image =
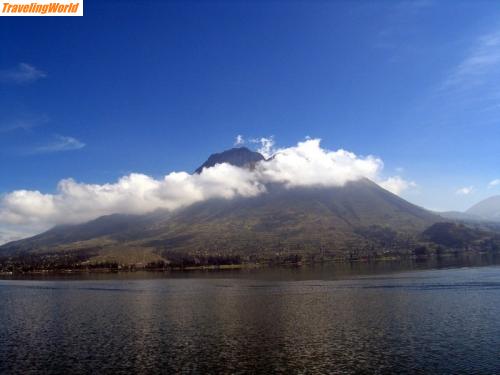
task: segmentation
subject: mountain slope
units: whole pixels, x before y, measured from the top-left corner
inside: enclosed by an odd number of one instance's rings
[[[194,205],[173,215],[165,224],[159,237],[148,244],[166,252],[187,251],[254,254],[261,252],[287,251],[308,252],[317,252],[323,248],[340,251],[346,249],[354,243],[359,244],[371,241],[361,236],[362,230],[373,226],[386,227],[400,233],[414,234],[419,233],[430,225],[440,220],[438,216],[411,204],[383,189],[367,179],[348,183],[344,187],[287,189],[275,186],[270,192],[254,198],[238,199],[226,201],[214,200]]]
[[[116,214],[103,216],[85,223],[76,225],[59,225],[45,232],[26,239],[19,240],[11,242],[0,247],[0,254],[33,251],[38,252],[56,249],[62,245],[69,244],[82,244],[88,241],[94,241],[100,239],[111,238],[117,241],[124,239],[128,239],[134,236],[141,236],[142,233],[156,223],[169,217],[169,212],[158,210],[154,212],[146,215],[134,215]]]

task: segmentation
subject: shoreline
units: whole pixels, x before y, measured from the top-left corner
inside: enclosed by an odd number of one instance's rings
[[[13,271],[0,271],[0,277],[24,275],[57,275],[100,274],[135,273],[137,272],[156,273],[176,273],[202,271],[231,271],[265,269],[283,269],[302,268],[314,266],[329,265],[364,264],[403,263],[417,263],[424,264],[430,262],[469,258],[476,259],[488,256],[496,256],[500,254],[487,252],[467,252],[458,254],[451,253],[439,255],[415,256],[400,257],[392,256],[377,258],[363,258],[351,259],[345,258],[331,259],[314,262],[278,263],[264,262],[218,265],[211,265],[189,266],[184,267],[178,266],[159,268],[138,267],[135,265],[120,265],[116,268],[105,267],[101,268],[97,267],[78,268],[46,269],[39,269],[24,271],[17,270]]]

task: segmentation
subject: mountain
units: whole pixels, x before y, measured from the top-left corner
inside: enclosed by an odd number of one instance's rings
[[[353,253],[359,255],[372,255],[388,251],[411,252],[418,242],[422,232],[432,225],[444,220],[439,216],[412,204],[382,188],[373,182],[365,178],[349,182],[341,187],[286,188],[281,185],[267,185],[267,193],[251,198],[211,199],[171,212],[160,210],[144,215],[107,215],[83,224],[59,226],[39,235],[0,246],[0,257],[30,257],[28,262],[38,261],[44,267],[61,261],[71,264],[87,261],[96,263],[113,261],[124,264],[132,264],[168,261],[183,264],[187,262],[223,262],[236,259],[251,260],[266,260],[295,255],[314,257],[320,254],[332,257],[352,257]],[[211,156],[197,171],[224,162],[251,168],[265,157],[245,148],[236,148]]]
[[[206,162],[203,163],[200,167],[195,170],[195,173],[201,173],[204,168],[209,168],[221,163],[227,163],[235,166],[242,167],[247,167],[252,168],[256,163],[265,159],[260,153],[252,151],[245,147],[241,147],[237,148],[233,148],[220,153],[217,153],[210,155]]]
[[[215,199],[199,203],[171,213],[159,211],[146,215],[109,215],[80,225],[60,226],[31,238],[10,243],[0,247],[0,254],[42,254],[52,252],[84,251],[94,260],[118,260],[126,264],[137,259],[137,253],[142,254],[144,260],[175,259],[187,254],[226,256],[235,255],[253,258],[271,258],[277,253],[289,253],[312,254],[325,250],[335,255],[343,256],[351,252],[366,249],[399,245],[405,247],[410,236],[416,236],[427,227],[440,220],[438,216],[411,204],[387,191],[371,181],[364,179],[348,183],[343,187],[286,189],[279,186],[269,186],[269,192],[253,198]]]
[[[241,198],[230,200],[212,200],[195,204],[173,214],[158,233],[158,237],[148,244],[163,249],[168,253],[179,251],[205,251],[223,253],[256,254],[266,252],[272,253],[282,251],[314,252],[322,248],[341,250],[348,248],[352,242],[364,242],[363,230],[373,226],[388,227],[399,232],[416,233],[440,219],[438,217],[395,196],[367,179],[348,183],[344,187],[326,188],[303,188],[287,189],[280,186],[268,186],[269,192],[253,198]]]
[[[476,250],[480,252],[488,251],[492,251],[496,252],[500,251],[500,233],[497,227],[480,224],[474,225],[467,225],[463,223],[445,222],[438,222],[426,229],[422,234],[422,238],[444,248],[459,249]]]
[[[462,224],[454,223],[449,223],[437,223],[428,228],[423,232],[423,236],[429,240],[440,245],[451,247],[461,247],[481,238],[481,235],[485,234],[481,231],[475,230]]]
[[[466,212],[466,214],[475,216],[480,218],[484,220],[495,221],[500,221],[500,195],[496,195],[498,196],[493,196],[481,201],[470,208]]]

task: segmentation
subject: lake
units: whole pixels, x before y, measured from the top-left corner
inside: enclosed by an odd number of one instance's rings
[[[395,263],[327,265],[311,267],[214,272],[101,274],[40,277],[4,278],[0,280],[0,373],[24,374],[35,373],[53,374],[128,373],[148,374],[161,373],[375,373],[464,373],[491,374],[500,372],[500,267],[490,259],[476,261],[451,261],[447,263]]]

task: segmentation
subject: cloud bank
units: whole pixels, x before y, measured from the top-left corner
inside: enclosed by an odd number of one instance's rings
[[[8,227],[11,236],[14,229],[26,233],[31,228],[31,234],[42,231],[56,224],[78,223],[93,219],[103,215],[115,213],[142,214],[158,209],[173,210],[211,198],[231,199],[235,197],[251,197],[266,193],[266,184],[278,183],[290,188],[302,186],[341,186],[350,181],[357,180],[364,177],[369,178],[395,193],[399,193],[413,184],[396,176],[385,180],[380,177],[384,162],[378,158],[371,156],[362,157],[345,150],[330,151],[321,147],[319,139],[308,139],[292,147],[280,149],[267,161],[258,163],[253,170],[237,167],[224,163],[205,169],[199,174],[191,174],[184,172],[173,172],[159,179],[138,173],[127,175],[115,182],[101,185],[81,183],[71,179],[65,179],[59,182],[56,193],[47,194],[34,190],[17,190],[4,195],[0,200],[0,231]],[[265,140],[263,146],[271,150],[275,143],[270,144]]]

